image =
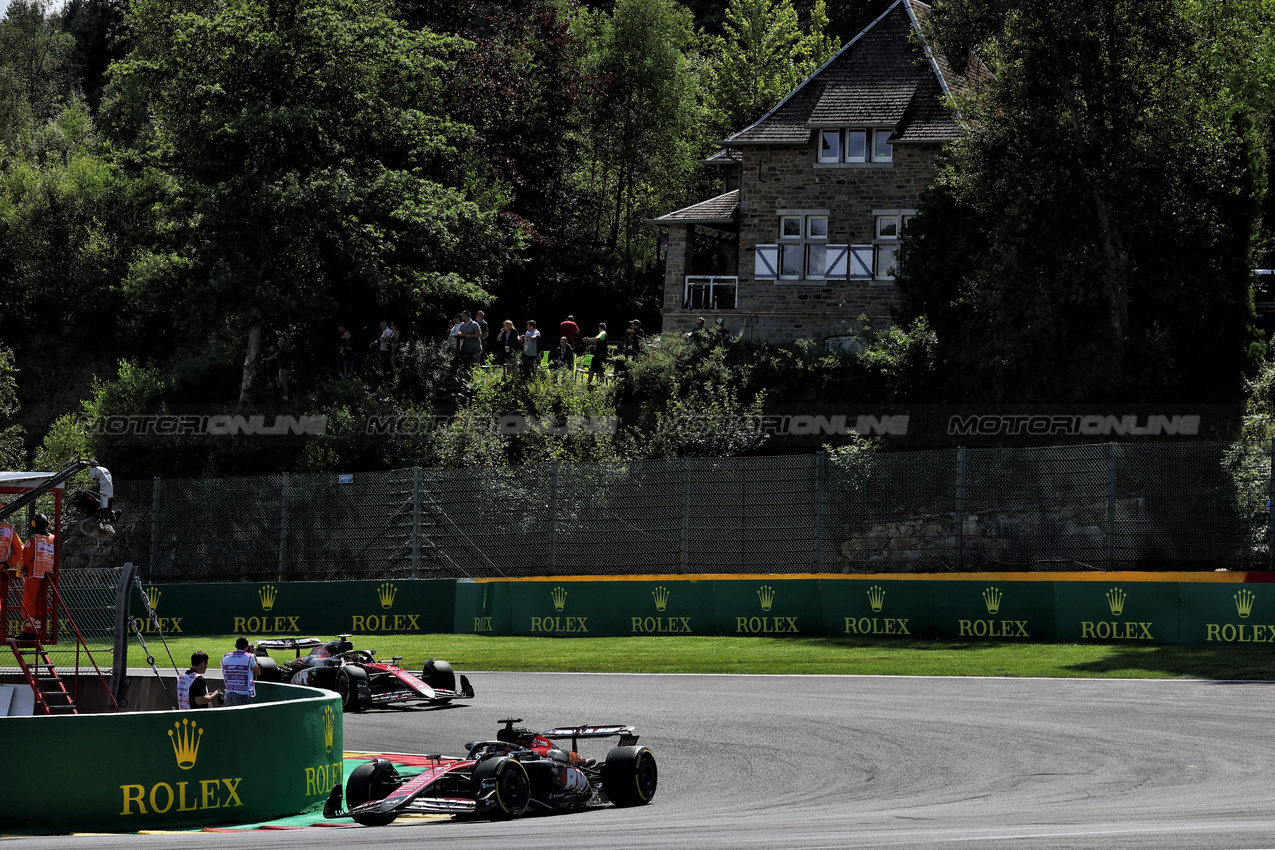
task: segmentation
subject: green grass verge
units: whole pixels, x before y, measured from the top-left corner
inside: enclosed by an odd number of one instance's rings
[[[419,670],[428,657],[447,659],[459,672],[482,670],[568,672],[713,673],[749,673],[1128,678],[1275,679],[1275,653],[1262,648],[1177,646],[913,641],[825,638],[637,637],[568,639],[435,634],[352,636],[356,648],[376,649],[380,659],[403,655],[402,667]],[[211,666],[218,667],[221,655],[233,648],[234,636],[167,639],[167,646],[183,671],[193,651],[202,649],[210,654]],[[153,636],[147,643],[161,669],[171,668],[163,641]],[[146,666],[145,654],[134,641],[129,650],[129,666]]]

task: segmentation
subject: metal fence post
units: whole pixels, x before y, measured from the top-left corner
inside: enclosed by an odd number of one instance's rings
[[[964,446],[957,446],[957,495],[956,518],[957,550],[956,571],[960,572],[963,568],[964,529],[965,501],[965,478],[966,450]]]
[[[1108,570],[1114,569],[1115,504],[1116,500],[1116,458],[1117,444],[1113,441],[1108,443],[1108,463],[1109,481],[1108,504],[1107,541],[1106,561]]]
[[[412,517],[411,546],[411,575],[413,579],[419,578],[420,566],[420,537],[421,515],[421,490],[422,468],[418,466],[413,468]]]
[[[287,540],[289,521],[289,514],[288,516],[290,480],[289,474],[286,470],[283,474],[283,480],[281,494],[281,517],[279,550],[278,581],[283,582],[287,574]]]
[[[151,581],[155,580],[157,570],[159,554],[159,527],[161,504],[162,481],[160,477],[156,475],[153,479],[152,506],[150,574]]]
[[[1271,569],[1275,570],[1275,438],[1272,438],[1270,445],[1270,477],[1268,483],[1268,553]]]
[[[689,519],[690,487],[690,458],[683,458],[682,526],[679,565],[679,573],[685,574],[688,564]]]
[[[822,531],[823,509],[827,460],[826,452],[820,450],[815,455],[815,532],[814,536],[815,544],[815,562],[817,571],[822,571],[823,560]]]
[[[556,567],[556,524],[558,493],[559,462],[553,461],[550,482],[549,543],[549,573],[552,575]]]

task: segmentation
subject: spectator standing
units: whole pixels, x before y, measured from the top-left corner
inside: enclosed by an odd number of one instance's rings
[[[481,346],[481,350],[484,355],[488,349],[487,341],[489,336],[489,327],[485,317],[484,311],[478,310],[475,314],[475,321],[479,324],[481,331],[480,338],[482,342]]]
[[[471,375],[475,367],[479,364],[482,354],[482,334],[480,325],[471,318],[469,311],[464,310],[461,317],[462,321],[457,330],[460,344],[460,356],[461,364],[467,375]]]
[[[560,336],[566,338],[573,351],[575,351],[576,340],[580,333],[580,330],[571,314],[564,321],[560,323]]]
[[[279,386],[281,390],[282,400],[289,400],[289,383],[291,368],[291,352],[286,339],[280,335],[276,342],[277,359],[279,371]]]
[[[338,326],[336,344],[333,354],[334,358],[336,375],[344,375],[343,358],[343,352],[346,329],[344,326]]]
[[[236,639],[234,651],[223,656],[221,666],[225,691],[226,704],[232,706],[249,704],[255,696],[255,682],[260,673],[260,666],[255,657],[256,645],[249,642],[245,636]]]
[[[707,331],[705,327],[705,321],[704,317],[698,317],[695,322],[695,328],[687,335],[694,340],[699,340],[704,338]]]
[[[274,389],[278,389],[280,385],[279,380],[279,375],[278,348],[277,343],[270,346],[263,359],[266,366],[267,380],[268,385]]]
[[[730,340],[730,333],[726,326],[722,317],[719,317],[715,320],[716,328],[713,336],[716,343],[723,346],[729,344]]]
[[[531,377],[535,372],[540,353],[539,343],[541,335],[537,329],[535,320],[528,320],[526,324],[526,332],[518,338],[523,345],[522,358],[522,373],[525,378]]]
[[[505,371],[507,375],[512,372],[519,349],[519,338],[514,327],[514,323],[510,320],[505,320],[496,341],[496,361]]]
[[[454,316],[448,331],[447,347],[455,353],[459,351],[459,329],[462,323],[462,317],[459,313]]]
[[[200,650],[193,653],[191,657],[191,667],[177,680],[178,709],[206,708],[223,695],[217,690],[210,691],[203,676],[207,669],[209,658],[206,652]]]
[[[358,354],[354,346],[353,336],[349,330],[343,330],[341,341],[340,353],[341,363],[341,373],[343,377],[354,377],[356,370]]]
[[[369,348],[375,347],[379,354],[381,369],[386,373],[391,372],[392,354],[391,347],[394,334],[387,321],[382,320],[379,324],[380,330],[378,337],[369,344]]]
[[[600,383],[604,380],[608,354],[608,342],[605,322],[599,322],[597,336],[591,338],[583,338],[583,343],[594,345],[588,375],[588,383],[592,384],[595,375],[599,376]]]

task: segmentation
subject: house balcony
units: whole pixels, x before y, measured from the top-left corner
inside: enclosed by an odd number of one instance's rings
[[[685,279],[684,289],[683,310],[735,310],[737,303],[738,276],[722,276],[688,275]]]

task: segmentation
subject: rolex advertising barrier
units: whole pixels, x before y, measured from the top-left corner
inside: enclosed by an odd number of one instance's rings
[[[20,783],[0,797],[0,833],[131,832],[257,822],[292,815],[322,806],[332,785],[342,782],[343,748],[340,699],[336,695],[316,689],[259,682],[253,705],[232,708],[0,718],[6,761],[48,792],[44,795],[21,792]],[[17,782],[18,772],[10,771],[10,779]]]
[[[955,575],[639,576],[610,579],[566,577],[504,580],[413,580],[156,585],[143,588],[165,634],[267,637],[431,633],[573,637],[672,635],[765,636],[804,635],[926,639],[1095,642],[1126,641],[1210,645],[1275,643],[1275,583],[1273,573],[1110,573],[976,573]],[[138,619],[143,633],[154,626]]]

